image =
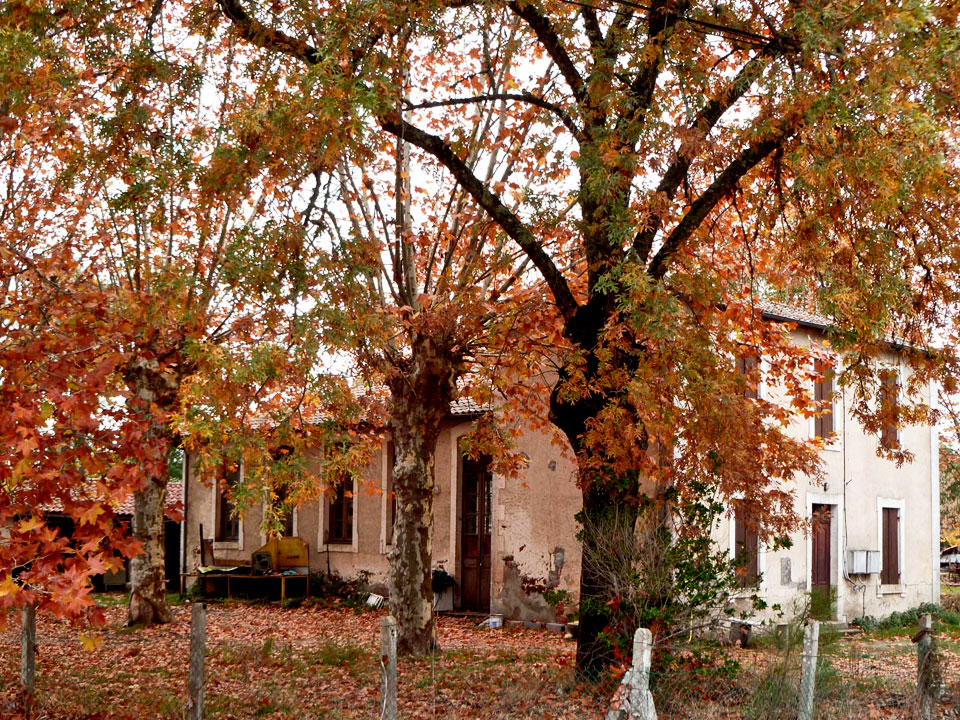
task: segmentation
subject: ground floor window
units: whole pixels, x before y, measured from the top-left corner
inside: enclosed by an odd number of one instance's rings
[[[751,527],[741,508],[735,510],[734,523],[735,528],[734,537],[734,558],[739,568],[741,585],[745,587],[755,585],[759,578],[759,539],[755,528]]]
[[[353,538],[353,525],[354,499],[352,489],[352,483],[348,480],[344,480],[333,490],[333,494],[328,500],[326,516],[327,526],[327,543],[332,544],[352,544]]]
[[[236,505],[233,497],[233,493],[240,482],[241,470],[239,463],[225,466],[221,475],[217,482],[217,492],[215,532],[215,540],[219,542],[238,542],[240,537],[240,520],[236,510]]]
[[[881,585],[900,585],[901,579],[900,539],[900,507],[880,507],[882,569],[881,574]]]

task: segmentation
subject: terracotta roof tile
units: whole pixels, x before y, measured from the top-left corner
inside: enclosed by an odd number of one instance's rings
[[[183,485],[178,482],[176,483],[170,482],[167,487],[167,494],[165,502],[165,507],[169,509],[179,506],[183,500]],[[132,515],[134,511],[134,497],[131,492],[123,502],[113,508],[117,515]],[[44,513],[54,514],[63,512],[63,506],[60,500],[55,500],[50,503],[41,506]]]

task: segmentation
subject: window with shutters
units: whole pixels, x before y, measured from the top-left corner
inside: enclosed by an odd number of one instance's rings
[[[883,448],[894,450],[899,448],[899,393],[900,387],[898,370],[894,368],[887,368],[880,372],[879,408],[881,423],[880,443]]]
[[[745,386],[744,393],[745,397],[754,399],[758,399],[760,395],[759,390],[759,378],[760,364],[759,357],[754,355],[745,355],[737,358],[736,363],[737,372],[744,377]]]
[[[821,438],[830,438],[835,430],[833,407],[834,385],[834,369],[821,361],[816,361],[816,373],[818,377],[814,387],[814,399],[816,403],[817,412],[814,418],[813,436]]]
[[[734,516],[734,558],[737,563],[741,586],[746,587],[755,585],[760,577],[759,568],[759,539],[755,529],[749,525],[741,508],[736,508]]]
[[[901,581],[900,536],[900,519],[901,511],[899,507],[880,507],[882,568],[880,581],[882,585],[900,585]]]
[[[215,508],[215,541],[220,542],[240,542],[240,520],[236,510],[233,494],[239,484],[241,477],[241,468],[239,464],[229,464],[224,467],[218,480],[215,489],[217,493]]]
[[[295,509],[292,504],[288,504],[290,493],[289,488],[283,485],[274,488],[275,497],[272,501],[273,508],[280,508],[282,514],[280,518],[281,522],[281,531],[284,537],[291,537],[295,535]],[[293,453],[293,448],[287,445],[283,445],[275,449],[271,454],[274,462],[281,462]]]
[[[327,501],[326,515],[327,531],[327,544],[353,544],[353,526],[354,500],[351,481],[347,478],[336,487],[332,495]]]

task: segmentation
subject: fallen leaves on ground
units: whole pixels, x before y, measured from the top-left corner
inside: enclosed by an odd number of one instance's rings
[[[314,606],[281,609],[276,605],[218,603],[208,604],[205,718],[374,718],[380,715],[380,620],[386,613]],[[398,706],[403,718],[593,718],[603,714],[605,694],[593,686],[578,686],[573,679],[575,644],[554,633],[523,628],[479,629],[475,618],[439,617],[437,626],[441,650],[431,658],[402,658],[399,663]],[[174,621],[166,626],[124,628],[125,608],[106,608],[107,622],[99,648],[84,649],[78,630],[66,623],[38,616],[37,706],[40,717],[81,719],[180,718],[183,712],[188,671],[190,606],[173,607]],[[15,707],[19,662],[19,624],[13,619],[0,637],[0,716],[7,717]]]
[[[380,711],[380,673],[379,652],[381,611],[307,605],[295,608],[234,602],[208,604],[205,718],[243,720],[247,718],[318,719],[378,718]],[[477,618],[440,617],[437,624],[441,650],[431,657],[400,659],[398,701],[401,718],[466,720],[495,718],[582,719],[603,717],[614,684],[598,686],[574,683],[575,644],[554,633],[522,628],[485,629],[477,627]],[[38,617],[37,717],[70,720],[182,718],[187,684],[190,606],[173,607],[174,621],[164,627],[124,628],[125,607],[108,607],[100,644],[84,642],[77,627],[46,617]],[[730,650],[730,658],[740,663],[740,673],[729,677],[680,672],[652,680],[662,718],[772,718],[784,707],[794,708],[800,657],[767,647]],[[913,714],[917,648],[906,638],[841,640],[823,649],[834,674],[825,676],[817,717],[904,718]],[[19,663],[19,624],[13,617],[0,638],[0,717],[14,717]],[[955,717],[960,690],[960,639],[945,637],[940,642],[942,667],[948,698],[941,707],[942,717]],[[777,665],[787,668],[787,677],[778,680]]]

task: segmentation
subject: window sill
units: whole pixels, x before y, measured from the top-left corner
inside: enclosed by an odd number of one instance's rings
[[[898,594],[902,596],[904,595],[904,588],[902,584],[892,584],[888,585],[878,585],[878,596]]]
[[[359,551],[358,544],[338,543],[333,542],[318,546],[317,552],[346,553],[358,553]]]
[[[243,550],[243,545],[241,541],[237,540],[238,541],[214,541],[213,546],[213,550]]]

